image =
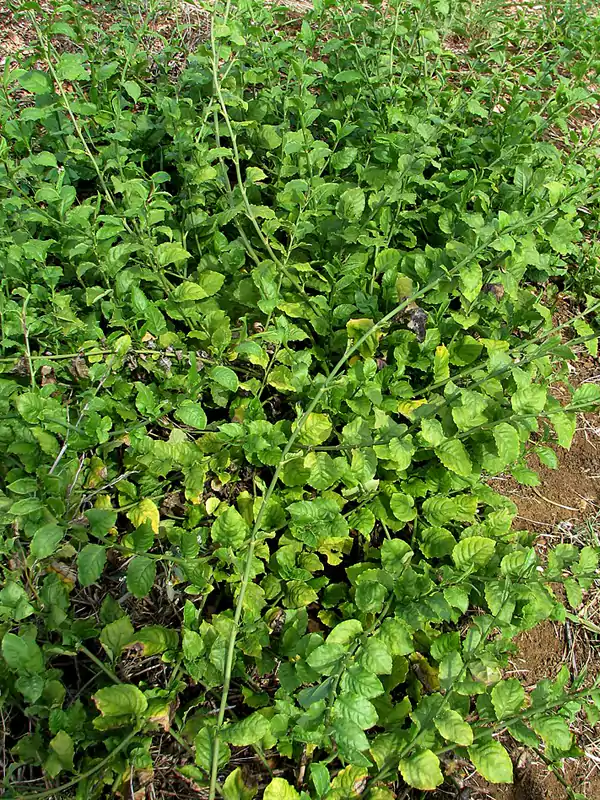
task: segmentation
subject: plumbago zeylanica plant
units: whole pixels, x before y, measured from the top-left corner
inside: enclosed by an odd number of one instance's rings
[[[251,799],[257,792],[235,763],[241,748],[254,748],[267,800],[368,798],[387,800],[402,791],[434,789],[467,758],[490,781],[511,782],[513,765],[498,733],[540,750],[551,764],[578,753],[569,726],[581,709],[598,718],[600,690],[564,669],[527,694],[517,678],[502,678],[515,635],[543,620],[571,617],[597,573],[597,552],[559,544],[541,567],[530,533],[513,529],[515,506],[488,486],[484,476],[507,471],[523,484],[536,484],[530,456],[556,467],[553,443],[569,448],[578,412],[598,402],[598,386],[583,385],[562,405],[549,390],[554,381],[569,387],[562,327],[594,352],[594,300],[589,296],[572,322],[556,327],[546,305],[572,260],[582,259],[582,228],[596,218],[593,132],[569,133],[568,114],[594,99],[584,81],[596,68],[593,48],[567,81],[568,47],[555,60],[523,20],[508,20],[460,63],[442,42],[468,26],[462,5],[442,2],[390,3],[386,9],[319,2],[301,24],[284,11],[244,2],[215,11],[209,35],[175,72],[171,62],[188,42],[182,29],[149,56],[157,8],[128,8],[107,31],[82,7],[65,4],[44,12],[32,2],[21,8],[38,36],[33,54],[5,67],[0,102],[0,233],[2,349],[0,393],[2,560],[0,686],[8,749],[5,797],[97,797],[134,794],[152,779],[153,742],[170,735],[185,758],[179,774],[227,800]],[[531,44],[506,55],[510,29]],[[568,150],[551,143],[550,131],[563,131]],[[571,612],[551,589],[562,582]]]

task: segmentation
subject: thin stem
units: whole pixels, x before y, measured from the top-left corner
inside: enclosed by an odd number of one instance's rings
[[[116,684],[121,684],[122,682],[116,675],[112,670],[111,670],[96,656],[84,645],[80,643],[79,650],[84,654],[100,669]]]
[[[63,792],[77,785],[82,781],[92,776],[101,770],[120,752],[125,749],[139,732],[139,728],[135,728],[103,759],[98,763],[86,771],[80,774],[70,781],[54,788],[44,791],[27,795],[19,795],[19,800],[44,800],[53,796],[61,796]]]

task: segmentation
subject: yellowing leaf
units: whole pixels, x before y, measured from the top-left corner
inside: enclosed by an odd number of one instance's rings
[[[422,405],[428,402],[424,399],[410,400],[402,401],[398,402],[398,412],[404,416],[410,419],[413,412]]]
[[[329,438],[332,430],[332,424],[328,416],[325,414],[313,412],[308,415],[301,428],[297,441],[301,444],[313,446],[321,444]]]
[[[364,318],[360,319],[351,319],[346,324],[347,334],[350,341],[355,345],[359,343],[358,348],[359,353],[364,357],[369,358],[373,356],[377,349],[378,343],[382,336],[381,330],[372,330],[375,324],[372,319]]]
[[[450,376],[449,367],[449,351],[445,345],[440,345],[435,349],[434,362],[434,382],[436,383],[448,380]]]
[[[155,533],[158,533],[160,520],[160,515],[159,510],[155,503],[150,499],[146,498],[136,505],[128,514],[128,518],[136,528],[145,523],[149,523]]]
[[[406,759],[400,760],[400,771],[404,779],[408,785],[414,788],[422,790],[433,790],[443,782],[443,776],[440,769],[438,757],[430,750],[424,750]]]

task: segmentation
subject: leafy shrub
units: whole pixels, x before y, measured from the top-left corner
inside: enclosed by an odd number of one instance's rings
[[[507,23],[462,58],[448,49],[446,37],[476,28],[460,5],[414,2],[382,9],[318,3],[301,23],[284,11],[247,3],[214,19],[208,41],[189,53],[182,74],[172,74],[176,38],[152,59],[145,47],[153,19],[122,21],[106,32],[77,6],[62,5],[54,17],[29,4],[40,47],[18,67],[5,70],[0,112],[0,251],[3,265],[1,414],[3,555],[1,686],[7,709],[25,709],[29,728],[12,719],[12,772],[29,763],[86,797],[110,796],[151,768],[152,736],[165,729],[195,757],[180,773],[229,799],[254,796],[230,761],[241,746],[278,752],[290,774],[270,780],[264,798],[298,798],[292,771],[299,767],[304,798],[391,797],[394,780],[423,791],[440,785],[454,755],[468,758],[489,781],[511,782],[511,758],[494,734],[504,731],[555,761],[578,754],[569,725],[584,706],[594,718],[600,695],[565,669],[527,695],[518,680],[501,676],[516,635],[545,619],[564,620],[567,610],[549,585],[562,582],[574,609],[597,572],[597,552],[561,544],[541,566],[530,533],[513,529],[515,505],[489,488],[484,476],[509,471],[520,483],[536,485],[531,455],[554,468],[553,442],[569,448],[577,414],[599,401],[598,386],[583,385],[562,406],[550,391],[572,357],[545,303],[580,250],[585,228],[577,208],[594,203],[592,131],[568,152],[552,142],[572,137],[568,115],[595,98],[585,86],[597,51],[572,65],[573,46],[538,60],[521,20]],[[592,296],[575,319],[572,343],[595,345]],[[505,41],[509,24],[523,35],[524,46],[508,59]],[[551,85],[567,63],[575,77]]]

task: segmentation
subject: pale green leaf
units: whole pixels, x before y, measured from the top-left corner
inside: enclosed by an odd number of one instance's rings
[[[513,769],[512,762],[508,753],[500,743],[494,739],[471,746],[468,751],[470,758],[478,772],[487,780],[493,783],[513,783]]]
[[[458,439],[452,439],[444,442],[435,448],[435,452],[438,457],[444,466],[463,477],[469,477],[473,470],[471,460],[462,442]]]
[[[471,567],[480,567],[485,566],[494,554],[495,548],[495,542],[487,537],[477,536],[472,536],[461,540],[454,548],[452,554],[453,559],[457,567],[465,570]]]
[[[406,783],[412,787],[421,790],[432,790],[443,783],[443,776],[440,767],[439,759],[431,750],[426,749],[408,758],[401,759],[399,767],[401,775]]]
[[[525,699],[525,691],[520,681],[514,678],[505,679],[495,685],[492,690],[491,695],[492,703],[498,720],[517,715]]]
[[[237,549],[243,546],[249,535],[249,527],[247,523],[235,508],[230,506],[216,519],[211,528],[211,538],[216,544]]]
[[[473,732],[470,726],[456,710],[444,709],[440,714],[435,717],[434,724],[441,735],[447,740],[463,746],[470,746],[473,742]]]
[[[142,692],[136,686],[129,684],[122,684],[111,686],[98,690],[92,698],[101,714],[107,717],[138,717],[142,715],[146,709],[148,705],[146,698]]]
[[[300,429],[297,441],[303,445],[315,446],[324,443],[330,436],[332,429],[332,424],[329,418],[326,414],[311,412],[306,418]]]
[[[266,787],[263,796],[264,800],[299,800],[300,796],[295,788],[288,783],[284,778],[274,778]]]
[[[268,719],[257,711],[249,716],[232,724],[225,729],[224,734],[227,741],[234,746],[245,746],[257,744],[270,732],[270,725]]]

